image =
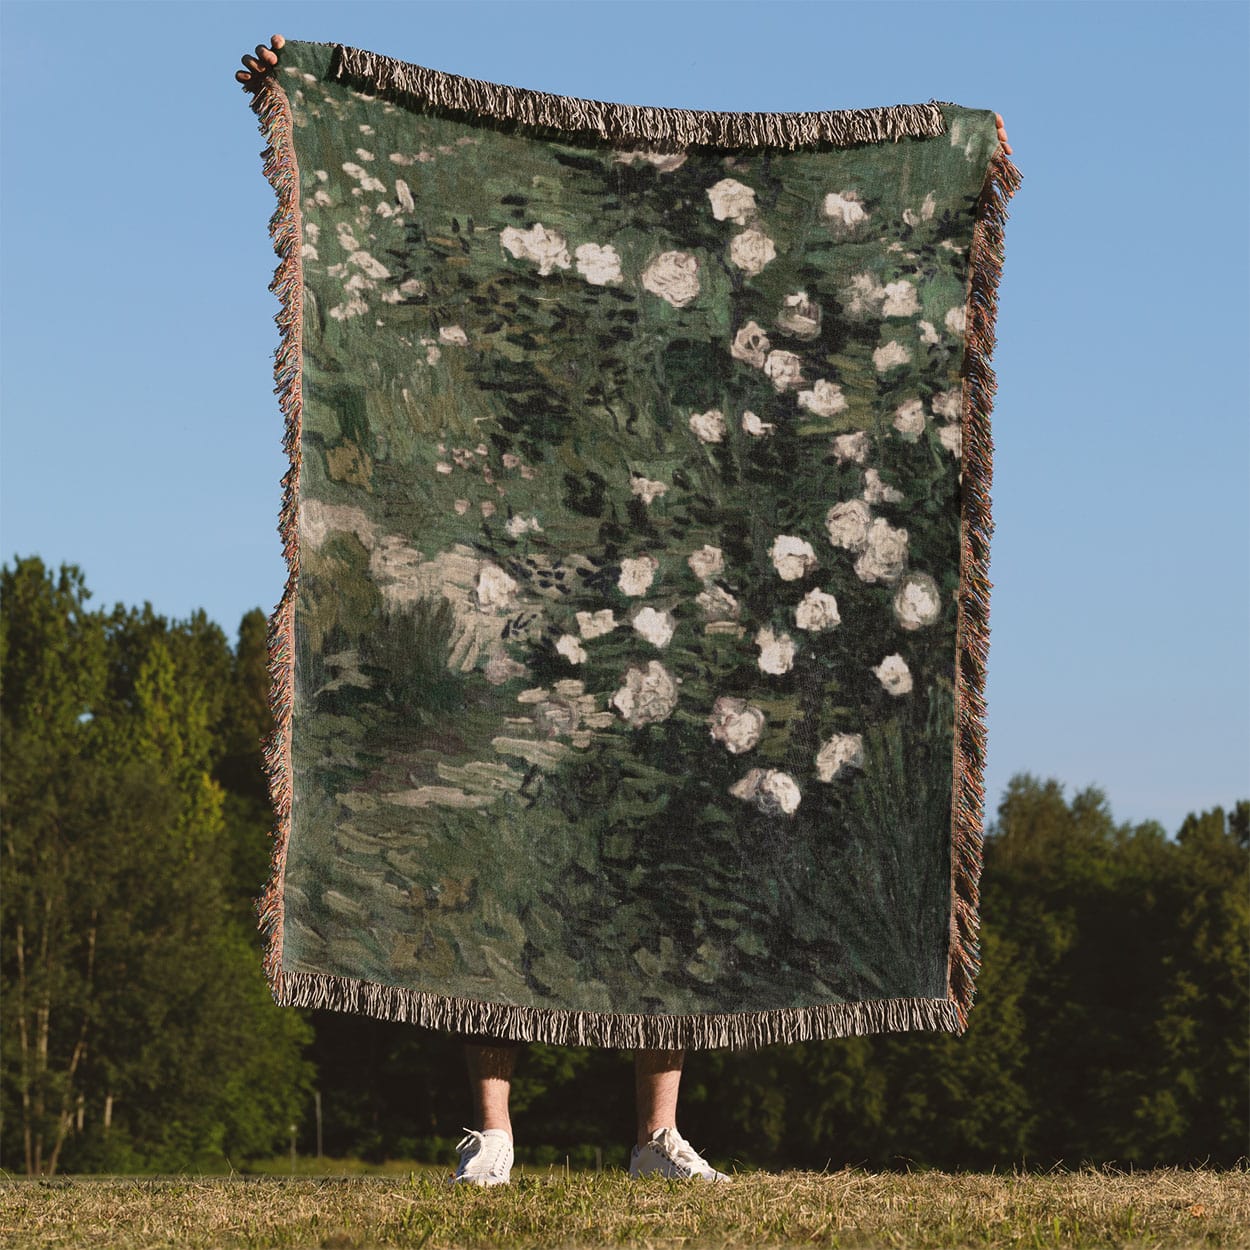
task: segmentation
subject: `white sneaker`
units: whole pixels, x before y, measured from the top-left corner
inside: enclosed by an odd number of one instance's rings
[[[714,1169],[681,1135],[674,1126],[656,1130],[647,1144],[641,1148],[635,1145],[631,1154],[630,1167],[630,1178],[652,1175],[680,1178],[730,1181],[731,1177]]]
[[[452,1179],[453,1183],[462,1182],[485,1186],[510,1183],[510,1171],[514,1158],[514,1150],[511,1137],[505,1130],[493,1129],[480,1132],[465,1128],[465,1136],[456,1146],[461,1153],[458,1167]]]

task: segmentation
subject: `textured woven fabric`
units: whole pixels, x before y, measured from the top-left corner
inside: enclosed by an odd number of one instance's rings
[[[277,368],[292,461],[281,522],[292,575],[270,625],[277,729],[268,750],[280,828],[263,912],[277,998],[499,1036],[614,1045],[738,1045],[890,1029],[964,1027],[975,973],[989,510],[989,360],[1004,203],[1019,175],[998,149],[993,112],[938,103],[850,115],[736,115],[736,146],[680,141],[725,115],[673,115],[525,96],[326,45],[292,41],[256,106],[268,134],[283,341]]]

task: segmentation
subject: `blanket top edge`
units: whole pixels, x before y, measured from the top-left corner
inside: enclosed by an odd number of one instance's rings
[[[346,87],[381,95],[411,106],[438,108],[596,138],[616,145],[645,144],[657,150],[680,150],[695,146],[732,149],[758,147],[793,148],[826,144],[840,146],[942,136],[947,131],[946,109],[979,113],[945,101],[838,110],[781,112],[732,112],[624,104],[561,95],[480,80],[422,66],[339,43],[287,40],[285,60],[302,48],[319,51],[325,77]]]

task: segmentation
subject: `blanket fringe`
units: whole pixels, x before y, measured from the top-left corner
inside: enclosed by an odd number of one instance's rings
[[[403,988],[315,973],[280,971],[274,995],[280,1004],[348,1012],[435,1029],[524,1041],[632,1049],[753,1049],[764,1045],[912,1030],[962,1032],[956,1005],[948,999],[905,998],[831,1004],[756,1012],[692,1015],[613,1014],[547,1009],[434,995]]]
[[[533,126],[595,136],[612,144],[643,143],[657,150],[682,150],[696,145],[726,148],[767,147],[790,149],[822,143],[838,146],[942,135],[946,130],[944,116],[938,102],[862,109],[813,112],[724,112],[637,106],[566,97],[477,80],[423,67],[355,48],[335,44],[328,78],[344,85],[399,101]]]
[[[256,907],[265,944],[263,967],[271,988],[276,988],[281,976],[283,925],[283,886],[292,808],[291,730],[294,698],[294,616],[299,572],[298,505],[301,459],[303,278],[301,257],[302,225],[299,201],[299,173],[294,146],[292,114],[287,96],[270,75],[250,101],[268,144],[263,152],[264,172],[276,195],[278,204],[269,222],[271,241],[280,261],[268,289],[277,295],[281,305],[274,317],[281,333],[274,364],[275,389],[284,418],[283,446],[290,464],[283,478],[278,528],[288,571],[283,593],[268,621],[267,644],[270,707],[274,724],[263,745],[263,761],[276,825],[273,836],[269,878]]]
[[[984,694],[989,644],[990,583],[988,576],[990,540],[994,528],[991,515],[992,457],[991,410],[997,382],[990,362],[996,339],[997,289],[1004,258],[1004,230],[1008,201],[1021,184],[1021,173],[1000,148],[992,160],[978,204],[970,257],[962,415],[963,509],[961,528],[961,585],[956,644],[954,791],[952,798],[952,905],[948,989],[963,1033],[973,1001],[979,966],[979,883],[982,866],[986,707]]]

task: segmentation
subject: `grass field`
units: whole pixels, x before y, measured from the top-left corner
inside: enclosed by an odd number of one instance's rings
[[[514,1172],[512,1186],[487,1190],[446,1184],[444,1171],[412,1171],[405,1176],[111,1178],[15,1180],[0,1184],[0,1244],[12,1250],[29,1247],[206,1248],[317,1247],[340,1250],[379,1246],[445,1247],[756,1247],[1250,1247],[1250,1173],[1244,1168],[1228,1172],[1170,1169],[1128,1173],[1089,1169],[1076,1172],[984,1174],[834,1172],[744,1173],[728,1185],[654,1180],[632,1183],[622,1173]]]

